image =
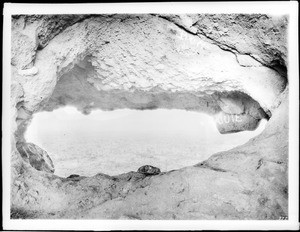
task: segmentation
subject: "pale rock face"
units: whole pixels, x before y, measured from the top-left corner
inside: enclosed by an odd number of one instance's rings
[[[228,114],[240,114],[244,113],[244,106],[242,100],[240,99],[227,98],[221,97],[219,100],[219,105],[223,112],[227,113]]]
[[[260,119],[257,119],[248,114],[227,114],[223,112],[221,112],[216,115],[215,114],[215,119],[217,126],[218,129],[221,134],[238,132],[247,130],[251,131],[255,130],[258,126]]]
[[[21,76],[32,76],[37,74],[38,73],[38,69],[35,67],[31,67],[33,68],[27,69],[18,70],[18,74]]]
[[[258,67],[263,65],[248,55],[236,55],[238,63],[242,66],[245,67]]]
[[[12,215],[20,209],[26,210],[28,217],[39,218],[182,219],[275,219],[288,214],[287,182],[288,86],[286,73],[287,59],[286,33],[287,17],[277,19],[264,15],[117,15],[60,15],[14,16],[12,22],[12,82],[11,86],[12,158],[11,195]],[[146,176],[140,173],[132,172],[112,177],[100,173],[93,177],[64,178],[53,175],[54,167],[49,156],[34,144],[27,145],[23,135],[34,113],[43,110],[49,111],[66,105],[75,106],[86,115],[95,109],[112,110],[122,108],[140,109],[173,108],[205,112],[214,117],[221,134],[255,129],[262,118],[270,119],[264,132],[244,145],[226,152],[216,154],[202,164],[152,176]],[[24,144],[16,148],[17,142]]]
[[[11,56],[12,54],[11,63],[12,65],[20,69],[26,69],[31,68],[33,64],[33,60],[35,59],[36,55],[36,51],[38,44],[36,37],[36,29],[39,23],[35,22],[31,24],[27,24],[25,19],[23,17],[16,21],[12,20],[12,37]]]
[[[11,64],[22,69],[30,65],[30,64],[35,57],[36,51],[35,52],[36,46],[35,41],[32,40],[27,36],[17,31],[18,32],[13,33],[12,36],[14,38],[12,41],[12,57]]]

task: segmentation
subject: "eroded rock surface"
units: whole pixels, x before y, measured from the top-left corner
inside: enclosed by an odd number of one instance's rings
[[[138,170],[138,172],[143,174],[146,175],[156,175],[160,173],[161,173],[160,169],[156,167],[154,167],[150,165],[145,165],[141,167]]]
[[[81,15],[15,16],[12,20],[12,35],[11,134],[12,161],[11,194],[12,218],[81,218],[138,219],[277,219],[288,214],[287,162],[288,158],[288,85],[286,73],[287,60],[286,41],[287,18],[262,15]],[[140,109],[173,108],[205,112],[215,117],[218,129],[222,134],[255,129],[261,118],[270,119],[264,132],[244,145],[228,151],[216,154],[207,160],[194,166],[155,175],[147,175],[137,172],[131,172],[115,176],[110,176],[100,173],[92,177],[78,177],[62,178],[53,174],[54,168],[44,151],[32,144],[27,144],[23,136],[34,112],[46,110],[50,111],[65,105],[73,105],[86,115],[94,109],[112,110],[122,108]]]
[[[217,126],[218,129],[221,134],[227,133],[231,133],[248,130],[252,131],[256,129],[257,128],[260,121],[260,119],[257,119],[247,114],[227,114],[223,112],[221,112],[215,116],[215,119]]]
[[[42,149],[36,145],[32,143],[27,143],[19,142],[15,145],[22,158],[27,162],[29,162],[32,167],[39,171],[43,171],[47,172],[54,173],[55,169],[52,161],[47,152]]]
[[[160,17],[146,15],[140,16],[124,16],[116,15],[111,17],[105,16],[100,16],[86,19],[67,28],[52,38],[50,43],[43,49],[38,51],[38,55],[35,60],[35,66],[40,72],[33,77],[24,80],[24,89],[28,89],[28,101],[25,106],[30,110],[36,110],[40,103],[51,96],[58,78],[70,71],[76,64],[87,71],[87,81],[99,91],[119,90],[132,93],[140,91],[152,92],[156,94],[159,90],[163,92],[189,92],[199,97],[217,92],[240,91],[248,94],[266,110],[271,109],[274,101],[286,85],[286,81],[274,70],[264,66],[256,67],[248,67],[242,66],[237,62],[235,54],[225,51],[218,46],[197,35],[191,35],[176,25]],[[40,88],[35,91],[29,91],[37,84]],[[24,29],[16,29],[20,34],[28,31]],[[257,91],[253,91],[253,86],[257,87]],[[23,66],[16,63],[15,67]],[[41,22],[37,18],[37,24]],[[183,33],[187,38],[181,36]]]
[[[286,71],[287,57],[287,35],[288,16],[274,16],[263,14],[224,14],[220,15],[216,14],[200,14],[196,15],[159,15],[181,26],[191,33],[200,34],[213,41],[224,49],[229,50],[234,53],[237,53],[237,57],[240,63],[244,66],[247,59],[246,66],[257,66],[258,64],[256,60],[260,63],[274,68],[279,70],[281,68]],[[253,65],[249,65],[251,61]]]

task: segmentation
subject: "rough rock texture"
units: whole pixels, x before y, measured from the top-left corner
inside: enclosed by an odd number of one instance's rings
[[[200,34],[211,40],[226,50],[228,50],[236,54],[238,62],[243,66],[259,66],[259,63],[273,68],[286,76],[287,56],[287,28],[288,16],[274,16],[263,14],[224,14],[220,15],[210,14],[200,14],[196,15],[182,15],[159,15],[172,21],[194,34]]]
[[[39,171],[43,171],[51,173],[54,173],[55,169],[52,161],[47,152],[42,149],[36,145],[32,143],[29,143],[17,142],[16,147],[22,158],[27,162],[34,168]]]
[[[156,175],[160,173],[161,173],[160,169],[156,167],[154,167],[150,165],[145,165],[141,167],[136,171],[139,173],[141,173],[145,175]]]
[[[62,31],[69,26],[74,24],[90,16],[88,15],[14,15],[12,22],[12,30],[14,34],[12,36],[12,64],[19,67],[23,68],[27,68],[32,65],[32,61],[34,61],[36,54],[36,50],[44,48],[49,42],[53,38]]]
[[[12,20],[12,56],[11,113],[12,117],[11,156],[12,173],[11,178],[11,218],[88,218],[139,219],[277,219],[281,216],[287,216],[288,206],[287,168],[288,152],[288,85],[286,73],[287,60],[286,39],[287,18],[261,15],[113,15],[15,16]],[[175,108],[206,112],[214,117],[220,133],[229,133],[245,130],[253,130],[262,118],[270,119],[262,134],[240,147],[214,155],[206,161],[195,166],[149,176],[136,172],[125,173],[118,176],[109,176],[100,173],[92,177],[78,177],[62,178],[48,172],[36,170],[36,166],[22,159],[22,150],[27,154],[29,150],[17,149],[16,144],[25,143],[23,136],[34,112],[46,110],[50,111],[65,105],[73,105],[86,114],[97,108],[109,110],[124,108],[140,109]],[[36,149],[34,155],[41,153]]]
[[[137,90],[149,92],[155,94],[159,91],[172,92],[189,92],[199,97],[217,92],[238,91],[246,93],[259,103],[266,110],[270,110],[275,100],[286,85],[286,81],[275,71],[264,66],[256,67],[244,67],[237,62],[235,54],[223,50],[217,45],[213,44],[198,36],[187,33],[179,27],[160,17],[148,16],[121,16],[117,15],[111,17],[105,16],[93,17],[68,27],[52,39],[46,47],[38,52],[35,62],[35,67],[40,71],[37,75],[28,78],[16,76],[21,82],[24,78],[24,89],[31,89],[40,86],[33,91],[28,91],[27,96],[30,101],[25,105],[28,110],[35,111],[41,102],[47,101],[55,87],[57,79],[72,69],[76,63],[81,68],[87,69],[88,74],[87,81],[100,91],[120,90],[132,93]],[[27,29],[15,29],[21,33]],[[20,63],[12,67],[21,67]]]
[[[237,132],[247,130],[254,130],[257,128],[261,118],[257,119],[255,118],[250,115],[246,114],[227,114],[223,112],[221,112],[215,116],[215,119],[217,126],[218,129],[221,134]]]

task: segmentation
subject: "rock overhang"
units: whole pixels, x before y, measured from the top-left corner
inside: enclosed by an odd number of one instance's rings
[[[246,105],[256,105],[248,111],[261,116],[252,118],[242,116],[243,120],[257,122],[261,118],[266,118],[270,117],[280,95],[286,85],[286,79],[276,71],[268,67],[262,60],[252,58],[265,53],[253,55],[245,54],[245,46],[242,54],[233,49],[229,51],[220,45],[203,37],[203,31],[199,29],[199,19],[195,30],[189,31],[178,23],[178,18],[170,20],[160,15],[103,15],[98,16],[69,18],[60,29],[54,27],[49,30],[44,31],[44,42],[35,41],[36,44],[44,44],[45,46],[36,45],[32,50],[36,52],[31,68],[22,69],[22,60],[14,62],[13,71],[15,78],[21,82],[25,95],[25,100],[19,114],[18,118],[24,118],[24,112],[32,113],[44,109],[48,110],[52,108],[68,104],[77,105],[82,112],[87,113],[94,108],[101,108],[111,110],[118,108],[151,109],[163,107],[203,111],[213,115],[222,111],[226,114],[240,115],[245,112],[235,113],[240,110],[238,96],[235,101],[232,96],[237,92],[248,95],[251,103]],[[43,33],[43,25],[47,29],[50,22],[60,18],[50,17],[28,23],[31,31],[35,24],[39,34]],[[31,40],[27,30],[16,26],[16,31]],[[225,95],[232,94],[228,101],[216,99],[215,95]],[[186,24],[193,22],[188,20],[197,16],[190,16],[181,21]],[[232,113],[226,112],[225,108],[235,107]],[[25,39],[24,45],[30,48],[34,42],[27,43]],[[75,96],[71,92],[70,88],[74,88]],[[250,51],[258,53],[257,48],[253,49]],[[15,20],[20,23],[23,17]],[[225,35],[220,37],[224,43]],[[248,126],[251,131],[255,126]],[[54,29],[55,33],[51,34]]]

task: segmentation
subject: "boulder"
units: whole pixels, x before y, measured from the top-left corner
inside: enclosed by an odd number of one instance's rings
[[[247,130],[251,131],[255,130],[258,126],[260,121],[260,119],[255,118],[248,114],[228,114],[223,112],[219,112],[214,118],[217,126],[217,128],[221,134],[233,133]]]
[[[52,161],[47,152],[42,149],[36,145],[32,143],[19,142],[16,146],[19,152],[23,159],[29,163],[34,168],[39,171],[44,171],[50,173],[54,173],[55,169]]]
[[[77,174],[76,174],[72,174],[66,178],[77,178],[81,176]]]
[[[156,175],[160,173],[161,172],[159,168],[151,166],[152,165],[145,165],[143,166],[138,169],[138,173],[141,173],[145,175]]]

